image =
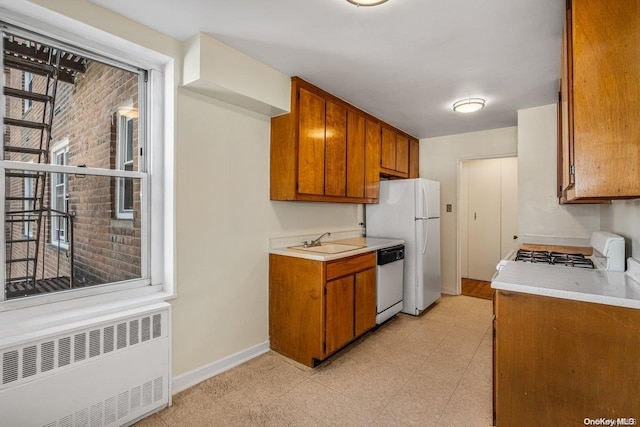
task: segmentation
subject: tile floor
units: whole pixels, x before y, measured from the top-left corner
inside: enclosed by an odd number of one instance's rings
[[[139,422],[138,427],[195,426],[355,426],[491,426],[492,419],[492,301],[463,296],[443,296],[436,305],[419,317],[401,314],[374,332],[370,333],[315,369],[308,368],[273,352],[269,352],[246,363],[203,382],[174,396],[173,406]]]

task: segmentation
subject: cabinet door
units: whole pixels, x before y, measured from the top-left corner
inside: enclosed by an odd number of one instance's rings
[[[364,117],[352,111],[348,111],[347,116],[347,163],[346,167],[347,175],[347,197],[364,197],[365,189],[365,121]]]
[[[381,126],[376,122],[370,120],[366,120],[366,137],[365,160],[365,197],[375,199],[379,198],[380,175],[381,141]]]
[[[298,192],[304,194],[323,195],[325,182],[324,174],[325,168],[325,102],[323,98],[300,87],[299,92],[299,141],[298,174]]]
[[[396,171],[408,174],[409,170],[409,139],[405,136],[397,133],[396,140]]]
[[[354,275],[349,276],[327,282],[326,287],[325,326],[325,343],[326,345],[325,354],[329,355],[344,346],[354,338]]]
[[[419,178],[419,141],[415,139],[411,138],[409,141],[409,178]]]
[[[386,169],[395,170],[396,166],[396,133],[393,131],[385,127],[382,127],[381,155],[381,167]]]
[[[572,198],[601,197],[620,198],[640,196],[640,174],[637,169],[640,162],[640,122],[637,118],[637,112],[640,108],[640,20],[638,20],[639,0],[610,2],[598,1],[571,1],[571,17],[573,70],[572,100],[573,118],[574,169],[575,183]]]
[[[361,335],[375,326],[376,314],[376,268],[371,268],[355,275],[355,336]]]
[[[326,122],[325,135],[326,141],[325,164],[325,195],[336,196],[345,196],[346,192],[347,156],[347,111],[345,107],[330,101],[326,101]]]
[[[571,165],[573,165],[573,136],[572,125],[573,119],[569,89],[572,84],[571,77],[571,66],[572,60],[570,39],[571,29],[571,21],[570,14],[568,11],[567,15],[566,25],[563,34],[561,62],[560,103],[559,113],[560,129],[560,144],[559,153],[561,157],[558,162],[561,169],[559,172],[559,189],[562,194],[573,184],[574,175],[570,173]]]

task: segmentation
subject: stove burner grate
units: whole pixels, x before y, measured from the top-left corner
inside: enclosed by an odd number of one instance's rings
[[[572,254],[557,252],[527,250],[519,249],[514,260],[535,263],[542,263],[580,268],[594,269],[595,267],[592,260],[581,254]]]

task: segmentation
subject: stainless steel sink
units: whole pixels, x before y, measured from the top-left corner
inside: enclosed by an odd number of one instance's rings
[[[337,243],[328,242],[322,244],[318,246],[305,247],[301,245],[299,246],[293,246],[289,248],[292,249],[310,252],[322,253],[327,254],[334,254],[353,250],[358,249],[365,247],[364,245],[353,245]]]

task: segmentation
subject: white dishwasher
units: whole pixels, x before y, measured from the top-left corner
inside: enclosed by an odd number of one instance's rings
[[[402,310],[403,306],[403,282],[404,260],[404,245],[395,246],[381,249],[377,251],[377,307],[376,324],[380,325]]]

